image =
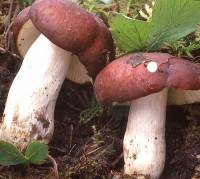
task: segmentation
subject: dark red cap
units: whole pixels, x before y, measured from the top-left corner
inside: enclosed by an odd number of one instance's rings
[[[115,55],[114,50],[113,43],[110,32],[109,33],[108,29],[102,20],[96,17],[99,27],[99,31],[97,37],[95,38],[93,43],[86,49],[82,52],[79,53],[79,56],[80,60],[85,66],[88,72],[89,76],[96,77],[96,76],[98,73],[105,65],[109,60],[114,59]]]
[[[30,17],[33,23],[39,31],[47,37],[51,41],[55,44],[64,49],[70,51],[79,56],[81,61],[89,71],[90,76],[95,77],[99,69],[103,67],[103,63],[105,66],[106,58],[110,49],[110,45],[112,45],[112,39],[109,31],[105,24],[95,16],[70,1],[66,0],[40,0],[35,2],[32,6],[30,10]],[[103,37],[100,40],[99,36]],[[89,51],[92,50],[93,52]]]
[[[103,104],[110,104],[113,102],[124,102],[133,100],[160,91],[166,87],[180,88],[186,90],[196,90],[200,89],[200,64],[196,64],[189,61],[184,60],[165,53],[135,53],[123,56],[106,66],[98,75],[95,81],[94,86],[96,97],[99,102]],[[157,63],[158,69],[154,72],[148,72],[147,67],[148,63],[152,62],[152,61]]]

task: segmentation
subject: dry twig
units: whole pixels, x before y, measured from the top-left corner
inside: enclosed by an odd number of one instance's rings
[[[54,158],[50,155],[48,155],[48,159],[53,163],[53,169],[55,176],[56,179],[59,179],[58,167],[57,163]]]

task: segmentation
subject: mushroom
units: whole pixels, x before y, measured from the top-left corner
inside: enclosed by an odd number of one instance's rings
[[[151,179],[158,179],[163,171],[165,160],[165,122],[167,99],[170,104],[180,104],[192,102],[200,102],[200,64],[196,64],[173,56],[165,53],[134,53],[123,56],[107,65],[98,75],[94,84],[94,89],[97,100],[102,104],[107,105],[111,104],[115,102],[121,103],[130,101],[130,108],[127,126],[123,142],[124,158],[124,170],[125,174],[140,174],[148,176]],[[169,91],[169,99],[168,96],[168,89]]]
[[[24,58],[28,50],[41,33],[40,32],[33,24],[31,20],[30,21],[29,9],[30,11],[30,6],[22,10],[13,21],[11,32],[12,32],[14,41],[15,43],[15,47],[17,51],[22,58]],[[92,77],[88,76],[87,71],[83,65],[84,64],[80,63],[79,58],[75,55],[74,55],[69,68],[66,75],[66,79],[76,83],[81,84],[88,82],[93,82]]]
[[[94,79],[99,70],[104,66],[111,55],[109,52],[112,48],[112,40],[111,35],[108,29],[105,25],[102,20],[69,1],[63,0],[51,0],[49,1],[41,0],[35,2],[31,7],[29,12],[30,18],[29,22],[34,24],[35,26],[41,34],[34,42],[29,49],[26,54],[21,67],[14,80],[11,86],[8,96],[3,116],[3,119],[0,125],[0,139],[14,144],[18,149],[23,150],[26,148],[27,144],[33,140],[38,140],[45,143],[49,142],[53,134],[54,124],[54,111],[55,105],[59,91],[67,73],[71,67],[70,62],[74,60],[74,56],[78,56],[80,61],[74,62],[81,64],[82,70],[89,76]]]

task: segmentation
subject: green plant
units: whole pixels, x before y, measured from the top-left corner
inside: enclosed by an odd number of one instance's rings
[[[25,7],[31,5],[33,2],[33,0],[19,0],[19,3],[21,7]]]
[[[21,152],[13,145],[4,141],[0,141],[0,165],[7,166],[12,165],[23,164],[21,165],[35,164],[39,164],[43,163],[46,159],[48,155],[48,147],[46,144],[35,141],[29,144],[24,154]]]
[[[154,5],[153,10],[151,21],[144,21],[130,18],[125,16],[121,14],[115,14],[110,18],[109,23],[111,27],[111,31],[114,38],[118,47],[125,52],[138,51],[154,51],[161,48],[166,43],[170,44],[194,31],[198,24],[200,19],[200,1],[190,0],[156,0]]]
[[[103,107],[98,104],[94,98],[93,98],[89,107],[90,108],[88,108],[84,110],[80,113],[80,123],[85,124],[89,122],[93,119],[102,115],[104,110],[103,111]]]
[[[174,53],[178,55],[179,56],[185,56],[185,55],[191,58],[194,58],[192,54],[193,51],[200,49],[200,41],[194,41],[196,40],[190,41],[189,41],[183,38],[184,39],[181,39],[171,44],[166,44],[172,51],[172,53]]]
[[[82,1],[80,0],[76,0],[74,1],[89,12],[95,13],[96,14],[102,17],[103,18],[107,18],[108,14],[108,9],[110,9],[113,5],[113,3],[112,2],[107,4],[104,3],[103,0],[86,0]]]
[[[168,49],[179,56],[187,56],[191,58],[194,58],[193,53],[195,51],[199,50],[200,48],[200,26],[198,25],[196,30],[195,33],[193,33],[189,35],[186,37],[182,38],[171,44],[166,43],[166,47],[167,46],[171,49]]]

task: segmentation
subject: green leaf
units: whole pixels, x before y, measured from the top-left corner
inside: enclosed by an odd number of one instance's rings
[[[187,35],[195,30],[196,26],[200,21],[200,1],[190,0],[156,0],[155,5],[153,11],[152,20],[149,22],[145,21],[141,21],[134,19],[129,18],[118,14],[111,17],[109,23],[111,27],[111,31],[114,38],[118,47],[122,50],[126,52],[144,50],[154,51],[162,47],[166,43],[172,43],[181,38]]]
[[[171,43],[185,36],[194,31],[197,26],[198,23],[200,23],[200,1],[190,0],[157,0],[154,7],[153,11],[152,20],[152,29],[150,43],[150,48],[152,49],[156,49],[160,48],[163,44],[164,42]]]
[[[22,164],[26,163],[26,160],[22,153],[13,145],[4,141],[0,141],[0,165],[6,166],[13,165]]]
[[[113,37],[116,41],[118,47],[124,51],[127,52],[129,52],[133,50],[138,50],[146,48],[147,43],[149,38],[149,34],[151,29],[151,24],[147,22],[138,20],[134,20],[120,14],[116,14],[110,19],[109,23],[111,28],[111,32]]]
[[[28,145],[28,146],[25,153],[25,157],[30,163],[35,164],[40,164],[44,162],[48,155],[48,145],[46,145],[46,144],[35,141]]]

